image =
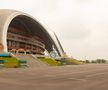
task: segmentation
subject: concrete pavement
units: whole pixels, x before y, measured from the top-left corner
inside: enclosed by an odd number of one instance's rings
[[[93,64],[89,65],[78,65],[55,67],[48,67],[40,68],[42,67],[36,68],[27,68],[7,69],[1,69],[0,72],[0,89],[3,90],[9,90],[7,89],[14,90],[108,90],[108,64]]]

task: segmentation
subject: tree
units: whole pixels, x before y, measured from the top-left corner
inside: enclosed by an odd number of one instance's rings
[[[96,60],[92,60],[91,63],[97,63]]]
[[[96,62],[99,63],[106,63],[106,60],[104,59],[97,59]]]
[[[87,63],[90,63],[90,61],[88,60],[84,61]]]

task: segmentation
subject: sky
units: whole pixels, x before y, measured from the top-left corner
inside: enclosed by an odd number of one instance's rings
[[[71,57],[75,58],[79,60],[83,60],[87,59],[89,60],[100,59],[107,59],[108,61],[108,0],[0,0],[0,9],[13,9],[21,11],[31,15],[37,19],[42,25],[48,28],[48,30],[54,31],[57,35],[66,53]]]

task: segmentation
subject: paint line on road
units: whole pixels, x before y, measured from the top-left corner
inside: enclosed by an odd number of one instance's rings
[[[86,81],[86,79],[74,78],[73,78],[61,77],[64,79],[77,81]],[[55,78],[57,78],[57,76],[51,75],[46,75],[46,77]],[[58,78],[60,78],[59,76]]]
[[[57,74],[55,75],[56,74],[50,75],[44,75],[47,77],[54,77],[65,76],[69,75],[80,74],[92,72],[96,71],[100,70],[99,71],[103,70],[103,69],[98,69],[96,70],[84,71],[77,72],[73,73],[74,72],[64,73]],[[95,74],[85,76],[88,77],[92,77],[93,76],[105,74],[106,73],[97,73]],[[105,70],[106,70],[105,68],[104,71]]]
[[[58,75],[45,75],[45,77],[56,77]]]
[[[105,73],[97,73],[95,74],[88,75],[85,77],[92,77],[102,75],[107,74]]]
[[[66,78],[70,80],[81,81],[86,81],[86,79],[82,79],[76,78]]]

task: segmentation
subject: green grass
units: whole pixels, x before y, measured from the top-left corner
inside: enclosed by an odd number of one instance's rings
[[[71,64],[74,65],[78,65],[83,64],[83,63],[75,59],[69,58],[67,58],[66,61]]]
[[[75,59],[67,59],[67,61],[74,65],[79,65],[83,63]]]
[[[51,66],[56,66],[69,65],[78,65],[83,64],[83,63],[75,59],[69,58],[67,58],[57,61],[55,59],[44,57],[39,57],[37,58]]]
[[[39,57],[37,58],[41,60],[41,61],[46,63],[51,66],[58,66],[59,65],[59,61],[58,63],[55,59],[44,57]]]

